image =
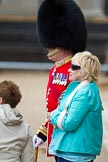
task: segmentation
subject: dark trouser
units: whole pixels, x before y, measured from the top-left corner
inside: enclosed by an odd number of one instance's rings
[[[56,157],[55,156],[55,161],[58,162],[71,162],[73,161],[69,161],[59,157],[60,158]],[[87,161],[89,162],[93,162],[93,160],[91,161]]]
[[[57,156],[55,156],[55,162],[57,162]]]

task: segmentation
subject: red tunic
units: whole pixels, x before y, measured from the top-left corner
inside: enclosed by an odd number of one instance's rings
[[[58,104],[59,98],[62,93],[67,87],[70,82],[69,79],[68,69],[71,67],[71,56],[69,56],[64,59],[58,62],[56,62],[54,67],[50,70],[48,82],[47,86],[46,95],[46,102],[47,116],[48,118],[48,114],[57,108]],[[45,142],[47,138],[47,142],[49,147],[49,145],[50,143],[53,130],[53,125],[51,125],[48,119],[47,117],[47,119],[40,127],[37,131],[37,136],[41,138]],[[47,150],[47,157],[48,156],[51,156],[48,153],[48,152]],[[47,146],[47,149],[48,150],[48,148]]]
[[[65,62],[59,66],[56,66],[56,65],[50,70],[48,83],[47,87],[46,96],[46,106],[47,112],[51,112],[57,108],[58,104],[58,100],[61,94],[67,87],[69,83],[69,79],[68,70],[71,66],[71,59],[69,59],[68,62]],[[49,144],[51,140],[51,136],[53,131],[53,126],[48,122],[47,121],[45,125],[47,128],[47,137],[48,147],[49,145]],[[48,153],[47,154],[49,157]]]
[[[68,63],[61,65],[63,66],[56,67],[56,65],[50,70],[48,83],[47,87],[46,96],[46,107],[48,112],[50,112],[57,108],[58,104],[58,99],[63,91],[65,90],[69,83],[68,69],[70,68],[71,64],[71,62],[68,62]]]

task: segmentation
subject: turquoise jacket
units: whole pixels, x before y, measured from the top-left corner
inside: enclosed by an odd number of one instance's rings
[[[102,136],[103,132],[102,123],[102,105],[100,96],[99,91],[97,85],[93,82],[91,82],[78,90],[73,97],[68,107],[68,111],[62,121],[62,126],[64,130],[59,129],[57,126],[57,121],[60,114],[63,110],[65,108],[66,102],[70,94],[74,89],[80,82],[71,82],[67,88],[64,94],[62,100],[61,98],[59,108],[52,112],[51,117],[51,122],[55,127],[52,137],[52,140],[49,147],[49,151],[51,154],[56,153],[64,153],[62,152],[69,153],[82,153],[86,154],[99,155],[101,150],[102,144]]]

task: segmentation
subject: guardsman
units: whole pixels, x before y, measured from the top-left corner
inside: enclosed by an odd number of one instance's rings
[[[58,99],[64,90],[65,90],[69,83],[68,72],[69,67],[70,69],[71,63],[71,59],[74,54],[85,50],[87,39],[87,30],[84,16],[79,6],[72,0],[44,0],[41,5],[38,11],[37,22],[37,31],[40,43],[48,50],[48,59],[54,61],[55,63],[54,67],[50,70],[46,93],[46,103],[47,117],[45,121],[39,128],[33,138],[33,144],[36,149],[39,145],[47,140],[48,145],[49,145],[51,138],[53,127],[49,122],[48,117],[49,117],[51,112],[57,108],[58,104]]]

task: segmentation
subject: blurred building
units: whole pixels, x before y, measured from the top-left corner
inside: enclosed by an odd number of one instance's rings
[[[38,9],[40,5],[43,0],[0,0],[0,61],[14,61],[35,62],[49,62],[49,61],[46,56],[46,51],[40,45],[37,38],[36,31],[36,18]],[[80,6],[85,16],[87,21],[88,35],[87,50],[89,50],[98,56],[102,64],[103,63],[104,63],[106,59],[106,51],[108,44],[108,0],[75,0]]]
[[[11,15],[9,16],[15,15],[13,16],[18,15],[30,15],[28,16],[33,15],[31,16],[36,15],[36,13],[38,9],[39,6],[43,0],[0,0],[0,16],[3,15]],[[108,13],[108,0],[75,0],[80,6],[83,11],[86,17],[87,16],[98,16],[96,17],[107,15]]]

